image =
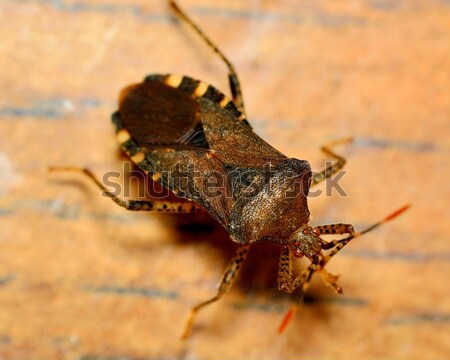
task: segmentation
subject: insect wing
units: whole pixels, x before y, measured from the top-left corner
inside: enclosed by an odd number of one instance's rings
[[[122,148],[138,166],[167,188],[181,196],[197,202],[220,222],[226,226],[236,196],[231,185],[229,173],[233,167],[262,169],[269,164],[278,164],[287,158],[256,135],[231,100],[212,86],[191,78],[172,75],[154,75],[146,78],[143,83],[131,86],[123,90],[119,99],[119,111],[112,116]],[[233,179],[235,185],[239,180]]]

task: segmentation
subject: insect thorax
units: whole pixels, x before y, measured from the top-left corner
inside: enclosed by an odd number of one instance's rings
[[[270,166],[242,192],[236,200],[230,215],[229,230],[233,240],[240,243],[250,243],[258,241],[271,241],[281,243],[288,242],[291,235],[297,230],[308,223],[310,214],[307,203],[307,195],[309,191],[311,175],[310,165],[307,161],[294,159],[287,159],[274,167]]]

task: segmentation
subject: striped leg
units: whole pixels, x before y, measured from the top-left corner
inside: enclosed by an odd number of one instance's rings
[[[334,248],[331,252],[324,256],[320,263],[320,267],[323,268],[336,253],[337,253],[347,244],[353,239],[362,235],[375,229],[381,225],[393,219],[398,216],[405,211],[411,206],[409,204],[402,207],[383,219],[383,220],[377,222],[365,229],[359,232],[355,232],[352,225],[346,225],[352,228],[350,233],[348,230],[349,236],[343,239],[330,242],[334,244]],[[345,224],[335,224],[338,226],[345,226]]]
[[[323,225],[315,226],[314,229],[316,234],[321,235],[329,235],[327,234],[338,235],[348,234],[351,236],[355,235],[354,227],[350,224],[337,223],[335,224]],[[320,247],[325,250],[331,249],[339,245],[342,240],[333,240],[327,243],[324,239]]]
[[[199,310],[212,303],[218,300],[225,294],[229,291],[243,263],[247,258],[250,245],[241,245],[238,249],[235,255],[231,260],[228,265],[226,269],[223,277],[217,291],[216,295],[211,298],[210,299],[200,303],[191,309],[182,337],[184,340],[188,337],[194,322],[196,316]]]
[[[245,111],[242,93],[240,83],[236,72],[232,64],[220,50],[206,35],[188,16],[173,0],[169,0],[169,4],[178,16],[189,24],[195,31],[208,45],[225,63],[227,65],[229,72],[229,82],[233,100],[239,110],[245,115]]]
[[[321,147],[322,151],[338,160],[325,168],[325,169],[318,173],[313,174],[311,186],[317,185],[319,183],[330,177],[337,172],[343,168],[346,162],[345,158],[342,157],[331,150],[331,148],[337,145],[345,143],[352,142],[354,138],[346,138],[335,141]]]
[[[111,192],[107,190],[103,184],[99,181],[89,169],[77,167],[51,167],[49,171],[71,171],[83,173],[91,179],[103,192],[103,194],[110,198],[118,205],[128,210],[137,211],[151,211],[177,213],[188,213],[202,211],[202,208],[195,203],[186,201],[182,202],[176,202],[156,200],[152,201],[148,200],[144,201],[134,200],[122,200]]]
[[[291,293],[295,291],[307,278],[308,270],[304,271],[298,276],[294,275],[292,256],[287,246],[283,246],[280,256],[279,264],[278,279],[277,278],[279,290],[287,293]]]
[[[316,226],[314,229],[317,234],[339,234],[337,235],[350,234],[347,238],[340,240],[333,240],[329,242],[323,241],[321,245],[322,249],[326,250],[336,248],[329,254],[322,257],[320,264],[319,271],[322,277],[326,284],[330,286],[339,294],[343,294],[343,290],[337,283],[339,276],[331,274],[324,269],[325,265],[330,260],[330,255],[332,256],[345,246],[355,235],[354,227],[350,224],[337,223],[337,224],[324,225]],[[343,241],[348,239],[348,241]]]
[[[296,301],[292,301],[289,309],[283,318],[278,329],[278,332],[281,333],[283,332],[289,323],[295,313],[297,309],[299,304],[303,302],[306,292],[309,287],[312,276],[319,266],[319,256],[314,256],[310,265],[306,271],[302,272],[301,278],[299,286],[301,286]]]

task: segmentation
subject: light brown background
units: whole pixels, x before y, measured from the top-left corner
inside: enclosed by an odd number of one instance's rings
[[[212,294],[233,248],[220,228],[209,225],[189,225],[194,219],[156,216],[148,213],[129,213],[100,196],[100,192],[81,176],[46,173],[47,165],[67,164],[88,166],[98,174],[123,169],[110,121],[119,89],[152,73],[181,73],[206,81],[228,93],[225,67],[189,29],[173,22],[165,1],[0,0],[0,326],[0,359],[11,359],[307,359],[450,359],[450,306],[448,280],[450,265],[448,210],[449,191],[450,43],[450,3],[436,0],[296,1],[227,1],[185,0],[180,3],[233,60],[242,80],[248,116],[257,133],[289,156],[310,160],[314,169],[320,169],[326,159],[318,150],[322,143],[353,134],[356,143],[338,148],[348,159],[347,173],[340,183],[349,196],[324,196],[309,199],[314,223],[351,222],[360,229],[408,202],[414,205],[404,216],[353,243],[331,262],[328,270],[340,274],[345,296],[337,297],[316,278],[308,299],[283,337],[275,332],[290,299],[276,291],[276,247],[257,247],[239,283],[225,299],[204,311],[199,317],[191,339],[183,343],[178,339],[189,307]]]

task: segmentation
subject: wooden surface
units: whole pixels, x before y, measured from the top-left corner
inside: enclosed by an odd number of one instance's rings
[[[226,298],[202,312],[188,342],[178,340],[190,306],[212,294],[233,249],[224,231],[205,220],[157,216],[147,213],[130,213],[116,206],[80,175],[47,174],[48,165],[86,165],[100,175],[108,171],[121,171],[124,158],[119,155],[110,120],[119,90],[151,73],[182,73],[208,82],[228,93],[225,67],[189,29],[174,22],[164,1],[74,0],[0,0],[0,315],[0,359],[376,359],[450,359],[450,259],[449,226],[450,10],[448,1],[429,0],[301,1],[227,1],[185,0],[180,4],[230,56],[241,77],[249,119],[257,132],[286,155],[309,160],[315,170],[322,167],[326,159],[318,149],[325,142],[353,134],[357,142],[339,149],[348,159],[347,173],[339,183],[349,196],[323,195],[309,199],[314,224],[348,221],[360,229],[410,201],[414,206],[400,218],[351,244],[328,265],[331,272],[340,274],[345,296],[337,296],[318,279],[314,281],[308,299],[285,334],[279,337],[275,331],[290,301],[275,288],[277,248],[266,246],[255,248],[239,282]]]

